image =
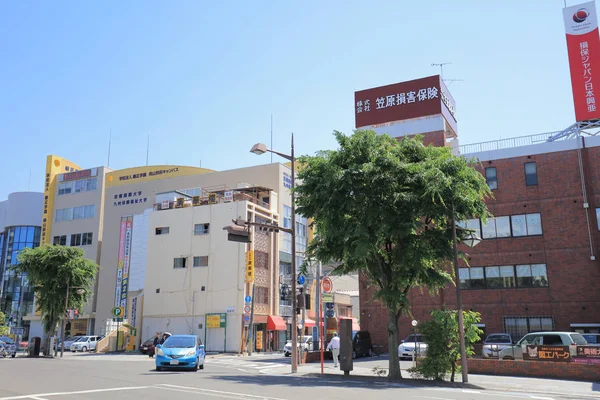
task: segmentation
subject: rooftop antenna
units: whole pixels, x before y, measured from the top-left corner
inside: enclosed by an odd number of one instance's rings
[[[150,134],[148,134],[147,141],[147,147],[146,162],[146,166],[148,166],[149,158],[149,148],[150,138]]]
[[[450,62],[446,62],[444,63],[432,63],[431,66],[434,67],[439,67],[440,69],[440,75],[443,80],[443,66],[451,64]]]
[[[112,127],[110,130],[109,137],[108,152],[107,167],[111,166],[110,165],[110,159],[111,145],[112,131]]]

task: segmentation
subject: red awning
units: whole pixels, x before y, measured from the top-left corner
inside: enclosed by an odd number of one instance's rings
[[[267,323],[267,330],[283,331],[287,330],[286,325],[286,324],[281,316],[268,316]]]

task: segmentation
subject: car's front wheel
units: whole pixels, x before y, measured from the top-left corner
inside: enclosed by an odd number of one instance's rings
[[[87,347],[83,346],[85,347],[82,347],[81,351],[83,352],[87,352],[88,348],[87,350]]]

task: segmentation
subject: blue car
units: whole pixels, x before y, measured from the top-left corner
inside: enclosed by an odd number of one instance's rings
[[[161,371],[164,369],[183,369],[196,371],[204,368],[205,354],[204,346],[196,335],[172,335],[161,345],[156,346],[155,357],[156,370]]]

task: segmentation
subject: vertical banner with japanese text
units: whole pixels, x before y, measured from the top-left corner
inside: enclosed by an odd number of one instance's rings
[[[126,218],[121,218],[120,228],[119,243],[117,266],[116,288],[115,297],[115,307],[119,307],[121,304],[121,298],[122,282],[123,274],[124,252],[125,243],[126,225]]]
[[[133,216],[126,217],[126,225],[123,255],[122,279],[121,286],[121,301],[119,305],[125,309],[124,316],[127,314],[127,300],[129,281],[129,273],[131,257],[132,229],[133,231],[133,218]]]
[[[563,8],[563,13],[566,35],[575,112],[577,122],[600,118],[600,106],[595,99],[596,93],[600,93],[600,42],[595,2],[590,2]]]

